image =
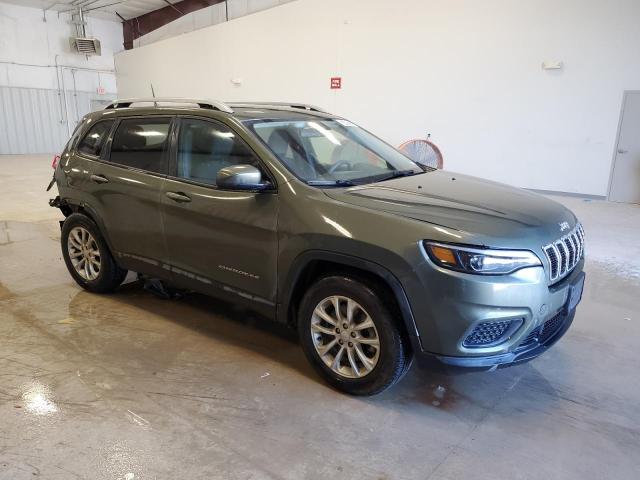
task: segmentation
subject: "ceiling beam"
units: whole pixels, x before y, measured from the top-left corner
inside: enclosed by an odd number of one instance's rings
[[[123,20],[124,49],[128,50],[133,48],[133,41],[141,36],[159,28],[191,12],[220,3],[226,0],[184,0],[177,2],[172,2],[168,0],[163,0],[167,6],[127,20]],[[118,15],[121,19],[123,17]]]
[[[184,13],[180,10],[173,4],[168,0],[162,0],[174,9],[179,13],[182,15],[184,15]]]

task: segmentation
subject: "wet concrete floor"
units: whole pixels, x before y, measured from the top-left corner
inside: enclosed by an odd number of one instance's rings
[[[95,295],[83,291],[70,279],[60,255],[58,211],[47,206],[50,156],[0,156],[0,479],[325,479],[330,478],[389,479],[532,478],[569,479],[636,478],[640,477],[640,359],[640,207],[561,197],[583,220],[588,237],[587,287],[573,327],[553,349],[529,364],[495,372],[453,376],[430,372],[416,365],[400,385],[374,398],[351,398],[335,392],[322,383],[307,364],[292,332],[228,305],[196,295],[177,301],[165,301],[145,292],[137,282],[130,282],[114,295]]]

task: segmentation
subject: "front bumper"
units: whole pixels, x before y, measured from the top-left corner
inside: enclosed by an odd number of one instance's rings
[[[484,276],[461,273],[443,269],[430,262],[424,263],[418,271],[426,291],[421,303],[426,306],[426,315],[416,318],[424,356],[431,357],[446,365],[470,368],[494,368],[525,362],[543,353],[565,333],[573,320],[578,299],[572,298],[572,292],[584,282],[584,257],[569,275],[550,287],[543,267],[526,268],[507,276]],[[484,346],[470,346],[464,341],[478,324],[514,321],[519,327],[495,343]]]
[[[572,323],[576,312],[575,308],[569,312],[562,311],[529,334],[523,343],[513,351],[507,353],[482,357],[459,357],[434,355],[435,359],[448,366],[469,369],[487,369],[502,368],[526,362],[535,358],[543,353],[559,340],[567,331]],[[547,324],[554,324],[548,328]],[[550,330],[545,331],[546,327]]]

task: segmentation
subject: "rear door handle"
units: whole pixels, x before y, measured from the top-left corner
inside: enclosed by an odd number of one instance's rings
[[[165,192],[166,196],[171,199],[177,202],[182,203],[191,202],[191,198],[185,194],[180,192]]]
[[[619,154],[624,154],[628,153],[628,150],[620,149],[618,149],[617,152]]]
[[[98,175],[92,174],[90,177],[90,179],[94,182],[99,184],[108,183],[109,181],[106,177],[102,175]]]

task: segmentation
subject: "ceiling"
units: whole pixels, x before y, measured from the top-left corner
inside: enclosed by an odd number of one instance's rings
[[[33,7],[61,12],[68,11],[78,5],[84,5],[87,15],[117,21],[121,21],[114,12],[116,12],[126,19],[134,18],[149,12],[168,6],[168,2],[164,0],[0,0],[1,2]],[[176,3],[179,0],[168,0],[172,3]]]

